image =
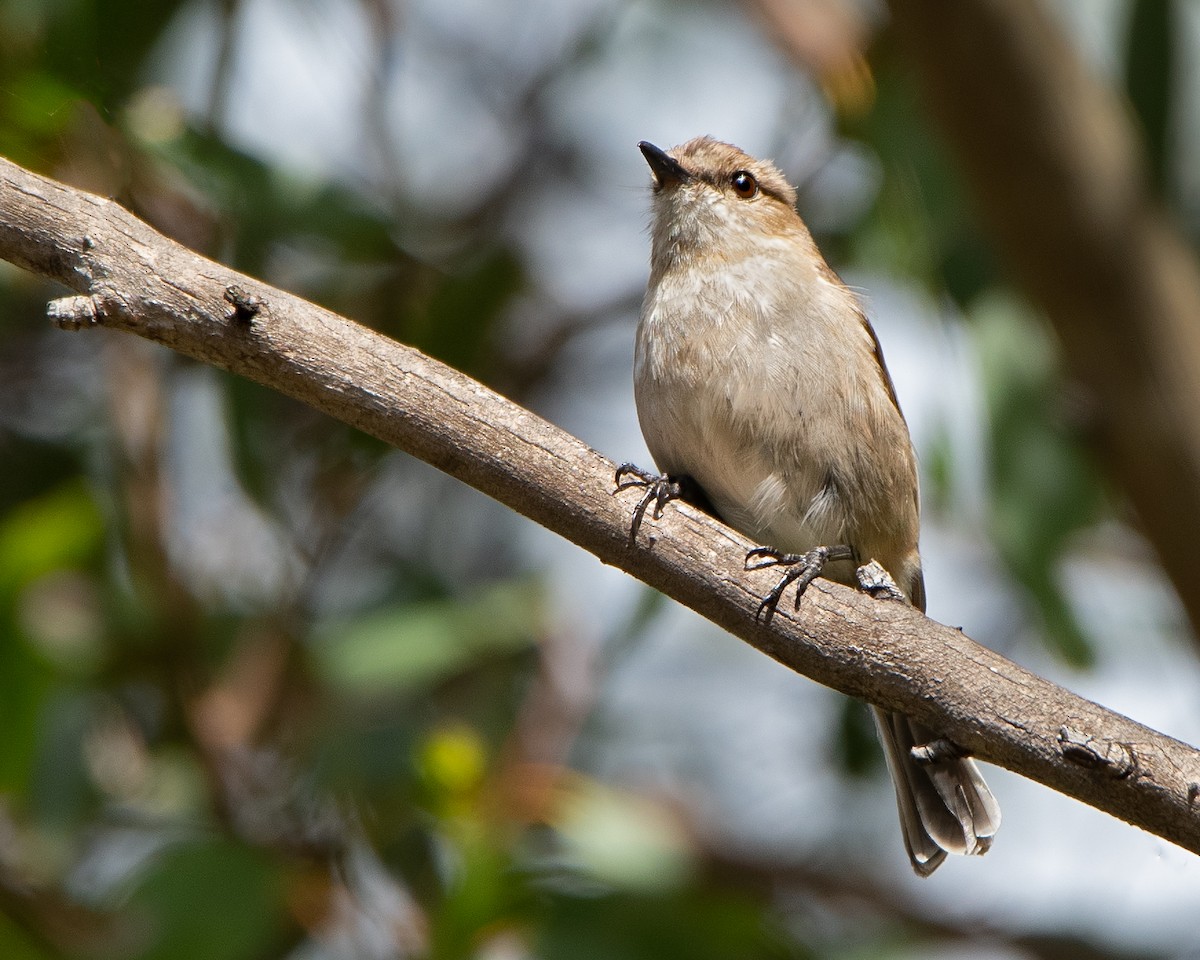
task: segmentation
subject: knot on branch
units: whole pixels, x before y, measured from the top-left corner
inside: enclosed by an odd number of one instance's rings
[[[94,296],[84,295],[57,298],[47,304],[47,315],[51,322],[60,329],[71,331],[99,325],[103,320],[104,315],[99,301]]]
[[[237,285],[230,285],[224,292],[223,299],[231,305],[233,309],[227,314],[227,319],[248,325],[257,317],[263,308],[264,302],[261,298],[249,293]]]
[[[1059,731],[1058,740],[1064,758],[1073,763],[1091,769],[1102,770],[1113,779],[1124,779],[1135,773],[1137,768],[1136,756],[1131,745],[1115,741],[1101,740],[1064,725]]]

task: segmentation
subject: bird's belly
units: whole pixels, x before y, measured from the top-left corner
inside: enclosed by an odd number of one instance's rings
[[[702,391],[676,381],[639,378],[636,394],[643,434],[659,468],[670,475],[688,475],[699,485],[724,521],[756,542],[792,552],[804,552],[816,546],[845,543],[848,519],[843,501],[824,460],[815,455],[805,456],[805,444],[795,442],[795,422],[789,425],[792,441],[781,446],[763,425],[760,412],[740,411],[730,399],[739,391],[715,389],[710,379]]]

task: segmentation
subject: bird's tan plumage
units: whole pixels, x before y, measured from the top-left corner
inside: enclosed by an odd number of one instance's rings
[[[823,575],[853,585],[856,565],[876,559],[917,606],[924,610],[924,590],[918,546],[919,510],[916,465],[909,434],[875,336],[856,299],[825,262],[794,207],[795,191],[771,163],[751,157],[732,145],[703,136],[665,153],[645,144],[642,149],[655,173],[650,280],[638,327],[635,360],[635,390],[640,424],[653,457],[664,474],[691,477],[723,520],[757,542],[801,554],[817,546],[848,545],[856,560],[829,564]],[[933,735],[902,716],[875,711],[897,792],[905,839],[915,870],[927,875],[950,853],[984,853],[999,823],[999,808],[971,760],[951,758],[918,765],[909,751]]]

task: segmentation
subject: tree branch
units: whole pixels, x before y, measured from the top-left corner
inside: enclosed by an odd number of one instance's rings
[[[755,620],[760,597],[774,583],[772,573],[742,570],[749,541],[689,506],[672,507],[657,523],[647,522],[636,546],[627,539],[633,496],[613,496],[613,464],[568,434],[445,365],[303,300],[205,259],[160,235],[111,201],[83,193],[0,160],[0,257],[63,283],[81,294],[51,303],[51,316],[66,329],[96,324],[136,334],[277,389],[436,466],[669,595],[785,665],[830,687],[918,718],[978,755],[1200,853],[1200,752],[1064,690],[901,603],[879,601],[823,580],[812,584],[797,615],[782,609],[769,628]]]

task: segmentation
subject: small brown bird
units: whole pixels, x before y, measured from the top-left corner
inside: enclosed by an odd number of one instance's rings
[[[925,593],[918,546],[919,508],[915,454],[876,338],[855,297],[827,265],[794,207],[796,194],[775,166],[711,138],[701,136],[667,152],[645,141],[639,145],[654,175],[651,273],[637,332],[634,386],[640,425],[662,478],[623,466],[617,483],[649,486],[634,523],[648,506],[688,492],[732,527],[768,547],[750,552],[746,565],[785,564],[787,573],[763,604],[768,617],[789,583],[801,590],[818,574],[853,585],[857,566],[874,560],[884,567],[915,606],[925,609]],[[970,758],[914,759],[911,748],[937,740],[936,734],[904,716],[877,709],[873,711],[895,785],[905,845],[916,872],[929,876],[948,853],[986,853],[1000,822],[1000,808]]]

